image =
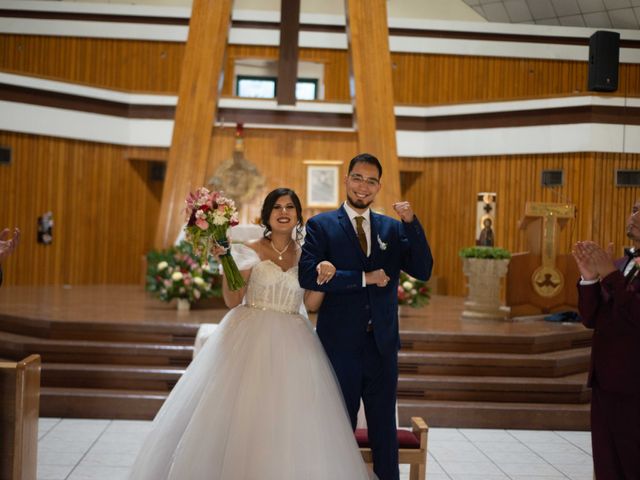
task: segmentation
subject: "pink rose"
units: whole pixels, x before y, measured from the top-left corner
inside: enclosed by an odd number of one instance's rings
[[[209,225],[207,221],[203,219],[199,218],[200,219],[197,219],[195,223],[199,228],[203,230],[207,230],[209,227]]]

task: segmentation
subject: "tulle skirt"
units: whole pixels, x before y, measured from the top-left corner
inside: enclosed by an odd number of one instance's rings
[[[206,343],[175,387],[154,420],[152,428],[132,469],[130,479],[167,480],[287,480],[370,479],[360,455],[333,371],[321,345],[308,320],[302,316],[240,306],[230,311]]]

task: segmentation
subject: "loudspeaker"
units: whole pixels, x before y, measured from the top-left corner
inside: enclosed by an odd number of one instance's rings
[[[11,148],[7,147],[0,147],[0,164],[10,164],[11,162]]]
[[[608,92],[617,90],[618,86],[619,52],[619,48],[620,34],[616,32],[602,31],[597,31],[590,38],[589,53],[588,91],[603,91]]]

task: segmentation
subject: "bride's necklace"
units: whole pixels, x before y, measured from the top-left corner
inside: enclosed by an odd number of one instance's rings
[[[274,245],[273,241],[271,239],[270,243],[271,247],[278,255],[278,260],[282,261],[283,259],[282,255],[286,252],[288,248],[292,241],[291,238],[289,241],[282,250],[278,250]]]

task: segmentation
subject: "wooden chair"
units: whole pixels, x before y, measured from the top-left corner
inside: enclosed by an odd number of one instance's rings
[[[31,355],[20,362],[0,361],[0,480],[36,480],[39,407],[40,387],[40,367],[41,363],[39,355]]]
[[[409,480],[425,480],[426,476],[427,445],[428,437],[428,426],[421,417],[411,417],[412,431],[398,429],[399,457],[399,464],[410,464]],[[367,429],[356,429],[355,436],[365,463],[373,463],[371,448],[369,444]]]

